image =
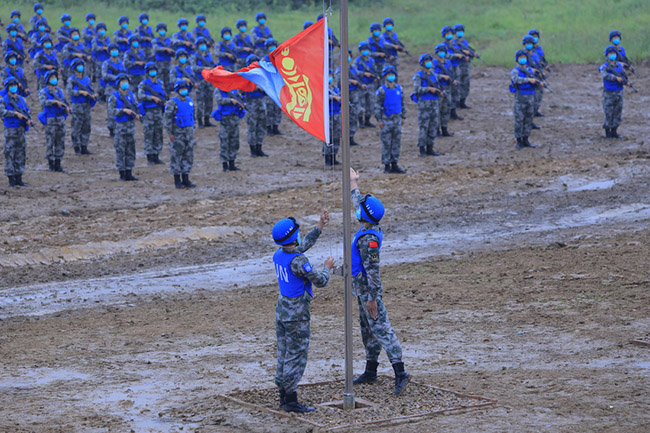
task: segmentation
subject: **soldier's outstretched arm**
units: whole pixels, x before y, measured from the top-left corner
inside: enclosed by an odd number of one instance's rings
[[[361,197],[361,194],[358,186],[359,174],[357,171],[350,167],[350,178],[351,192],[353,203],[354,210],[355,212],[359,209]]]
[[[334,265],[334,259],[330,257],[326,260],[325,265],[320,272],[316,271],[311,265],[305,256],[296,256],[291,262],[291,269],[294,275],[307,279],[312,282],[312,284],[319,288],[327,285],[330,277],[330,270]]]
[[[303,253],[312,247],[322,232],[324,226],[328,223],[330,219],[328,211],[325,208],[321,213],[319,221],[316,227],[311,231],[307,235],[303,241],[296,249],[297,252]]]

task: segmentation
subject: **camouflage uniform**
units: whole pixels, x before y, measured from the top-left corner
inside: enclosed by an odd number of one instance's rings
[[[377,361],[383,347],[392,365],[402,360],[402,348],[390,324],[385,306],[382,299],[383,289],[380,275],[379,240],[377,236],[371,233],[360,237],[357,242],[352,248],[358,248],[366,274],[360,272],[352,279],[353,293],[357,298],[359,307],[361,334],[366,353],[366,361]],[[378,318],[374,321],[366,309],[366,303],[374,299],[377,303]],[[355,208],[358,209],[361,198],[360,190],[356,189],[351,192]],[[371,228],[377,231],[381,230],[377,224]]]
[[[143,50],[139,48],[135,48],[131,47],[128,51],[123,54],[123,63],[131,80],[131,84],[135,89],[145,77],[144,64],[140,65],[136,65],[136,62],[145,62],[146,64],[147,58]]]
[[[435,73],[438,75],[446,75],[450,77],[450,80],[438,79],[441,85],[441,89],[446,93],[439,100],[439,123],[441,128],[447,128],[451,115],[451,109],[453,108],[452,101],[452,92],[453,72],[451,71],[450,62],[445,59],[436,58],[433,62],[434,62]]]
[[[12,128],[4,127],[5,142],[3,151],[5,159],[5,172],[6,176],[11,176],[22,175],[24,171],[26,159],[26,152],[25,127],[22,125],[16,128]],[[3,97],[0,97],[0,117],[4,118],[15,117],[15,107],[7,108]],[[29,111],[23,98],[27,114],[29,117]],[[21,97],[16,94],[16,103]],[[12,103],[12,96],[7,96]]]
[[[104,92],[107,104],[107,126],[112,135],[114,133],[115,123],[114,117],[109,113],[108,106],[108,98],[118,89],[114,86],[118,74],[122,72],[126,72],[124,65],[116,57],[117,62],[111,62],[112,58],[105,61],[102,65],[102,80],[104,80],[105,86]]]
[[[170,71],[172,67],[171,60],[173,54],[166,50],[171,49],[171,38],[164,36],[160,36],[153,39],[154,58],[159,72],[159,78],[164,82],[164,88],[167,93],[170,89]]]
[[[622,90],[611,90],[603,89],[603,100],[602,104],[604,115],[604,119],[603,128],[608,129],[614,129],[620,126],[622,119],[622,113],[624,101],[624,93],[622,84],[616,84],[617,80],[617,76],[611,72],[611,66],[608,71],[608,62],[599,67],[599,72],[604,81],[608,81],[614,83],[612,88],[619,88]],[[618,67],[622,72],[623,66],[619,63],[613,68]]]
[[[282,116],[282,109],[276,105],[274,101],[268,96],[265,98],[267,121],[267,128],[272,128],[275,126],[279,126],[281,122]]]
[[[470,91],[471,69],[471,58],[467,61],[461,61],[458,68],[458,76],[457,78],[459,86],[459,97],[461,101],[463,101],[468,98]],[[468,40],[456,38],[455,42],[458,47],[462,50],[470,51]]]
[[[164,112],[164,124],[169,136],[173,136],[174,140],[170,142],[170,170],[173,175],[186,175],[190,173],[193,165],[194,131],[194,126],[183,127],[179,127],[176,122],[176,115],[178,107],[173,97],[167,102]]]
[[[370,56],[366,61],[360,56],[355,59],[354,64],[355,70],[362,83],[366,85],[365,89],[360,88],[358,92],[359,97],[358,112],[359,121],[361,122],[361,115],[362,110],[367,120],[369,119],[374,111],[375,103],[375,96],[378,86],[378,78],[370,78],[363,75],[365,72],[373,74],[378,77],[378,73],[374,61]]]
[[[92,41],[92,49],[91,49],[93,60],[92,66],[93,68],[93,78],[102,78],[102,66],[103,62],[109,59],[109,55],[107,51],[110,40],[108,36],[97,35]],[[102,97],[111,93],[105,92],[104,84],[98,87],[98,94]]]
[[[166,94],[163,86],[163,94],[158,96],[162,101],[161,105],[145,108],[145,113],[142,118],[143,120],[143,133],[144,149],[145,155],[159,155],[163,147],[163,110],[166,99]],[[149,103],[153,104],[153,96],[149,87],[150,78],[146,78],[138,86],[138,99],[141,104]],[[161,82],[161,80],[156,81]]]
[[[399,84],[394,84],[400,88],[399,93],[401,100],[401,112],[387,116],[384,111],[385,91],[383,86],[378,89],[376,93],[375,116],[378,122],[383,122],[384,124],[381,130],[380,135],[382,143],[382,165],[397,163],[399,159],[401,147],[401,140],[402,122],[406,117],[406,107],[404,101],[404,97],[403,90]]]
[[[205,120],[209,120],[210,115],[213,109],[213,94],[214,86],[203,78],[201,73],[203,69],[211,69],[215,67],[215,64],[210,53],[209,52],[201,53],[201,51],[197,51],[195,55],[190,58],[192,70],[195,74],[196,90],[196,95],[195,99],[196,107],[196,117],[199,121],[200,126]]]
[[[514,134],[517,139],[530,136],[535,110],[535,94],[522,94],[519,90],[515,94],[513,113],[514,115]],[[528,78],[534,78],[530,69],[528,77],[520,77],[517,67],[511,71],[511,79],[515,86],[528,83]]]
[[[246,118],[248,129],[248,141],[252,154],[257,152],[253,149],[261,148],[266,134],[266,127],[267,123],[266,119],[265,94],[258,86],[253,92],[245,92],[243,95],[246,102],[247,112]]]
[[[60,116],[47,118],[47,124],[45,127],[46,149],[46,159],[51,162],[63,159],[65,146],[66,120],[67,114]],[[39,100],[44,110],[46,106],[55,105],[54,100],[46,98],[50,90],[50,86],[47,86],[39,91]],[[56,90],[60,91],[60,99],[67,104],[62,90],[58,86]]]
[[[360,105],[360,94],[364,91],[360,85],[349,84],[349,112],[350,138],[352,139],[355,135],[359,125],[359,119],[362,111]],[[355,80],[361,83],[360,77],[358,76],[353,62],[351,62],[349,66],[349,80]],[[341,85],[341,69],[339,65],[335,74],[339,89]],[[340,131],[340,119],[338,122]]]
[[[136,154],[135,134],[136,132],[135,117],[133,117],[124,122],[115,122],[114,131],[114,146],[116,153],[116,167],[119,172],[132,170],[135,164]],[[116,91],[109,95],[107,104],[109,116],[114,119],[119,116],[124,114],[122,109],[117,109],[117,99],[116,94],[120,91]],[[124,98],[132,105],[132,109],[137,113],[137,107],[135,102],[135,98],[132,92],[129,90]]]
[[[327,143],[323,142],[322,151],[322,155],[325,156],[330,155],[333,159],[339,151],[342,133],[341,128],[341,102],[333,99],[334,96],[341,97],[339,88],[332,85],[330,85],[329,92],[329,113],[331,141],[331,146]]]
[[[40,66],[54,66],[53,70],[58,71],[60,70],[60,64],[54,50],[52,50],[49,54],[44,51],[46,50],[40,50],[36,55],[34,59],[34,65],[35,69],[38,79],[38,91],[47,86],[44,77],[48,69]]]
[[[310,308],[311,296],[306,290],[300,297],[290,298],[279,294],[276,310],[277,364],[275,379],[276,386],[287,393],[294,393],[306,367],[310,337]],[[307,258],[303,255],[298,255],[291,262],[291,270],[294,275],[310,281],[318,288],[327,286],[330,276],[329,268],[325,268],[319,273],[310,266]],[[285,253],[303,253],[313,246],[322,232],[316,227],[306,236],[301,244],[295,248],[282,248]],[[306,268],[311,270],[307,273]]]
[[[219,137],[220,141],[220,159],[222,163],[226,162],[235,161],[237,157],[239,149],[239,136],[240,118],[239,113],[242,111],[238,111],[228,115],[222,115],[220,121]],[[220,106],[232,105],[230,99],[236,98],[236,91],[224,92],[216,88],[214,92],[216,103]]]
[[[69,77],[74,73],[71,68],[70,64],[75,58],[80,57],[83,61],[89,65],[89,72],[91,72],[90,56],[89,56],[87,47],[80,41],[67,43],[64,48],[61,55],[64,65],[62,72],[62,78],[63,80],[61,84],[66,85]]]
[[[418,122],[419,126],[418,143],[418,147],[422,149],[434,145],[436,133],[440,125],[439,106],[439,101],[440,95],[437,93],[434,94],[436,99],[423,99],[423,96],[431,94],[429,87],[439,88],[438,80],[433,70],[429,70],[425,73],[429,76],[430,82],[423,84],[423,80],[419,73],[413,77],[414,87],[414,91],[418,98]],[[421,70],[423,77],[425,72]]]
[[[79,95],[79,90],[85,90],[95,94],[89,78],[85,89],[82,82],[80,87],[78,76],[75,74],[69,77],[66,87],[66,93],[71,99],[71,141],[76,153],[80,153],[82,149],[86,149],[88,145],[91,132],[91,111],[92,107],[91,98],[86,97]]]

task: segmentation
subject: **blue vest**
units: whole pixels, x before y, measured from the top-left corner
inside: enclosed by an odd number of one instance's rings
[[[390,116],[396,114],[402,113],[402,96],[401,98],[402,88],[398,83],[395,88],[390,88],[385,85],[382,85],[385,95],[383,106],[383,111],[386,116]]]
[[[108,60],[110,56],[107,50],[99,50],[94,52],[93,50],[92,55],[95,60],[103,62],[103,61]],[[98,36],[94,38],[95,43],[98,48],[107,48],[111,41],[105,36]]]
[[[306,290],[313,298],[312,285],[311,281],[304,279],[293,274],[291,267],[291,261],[296,257],[302,255],[298,253],[284,253],[280,247],[273,256],[273,261],[275,266],[276,274],[280,289],[280,292],[283,296],[293,298],[302,296]]]
[[[72,28],[67,28],[63,25],[57,32],[56,36],[58,37],[60,32],[61,36],[62,36],[66,38],[71,39],[71,35],[70,35]],[[63,40],[59,40],[54,46],[57,52],[61,52],[63,49],[69,42],[64,42]]]
[[[87,90],[92,92],[92,86],[90,77],[84,75],[84,78],[80,79],[76,75],[70,77],[69,80],[72,80],[72,90],[79,90],[79,84],[86,88],[81,90]],[[85,96],[79,95],[77,96],[71,95],[71,102],[77,104],[85,103],[87,102],[91,102],[91,98]]]
[[[166,98],[164,89],[162,81],[158,80],[154,83],[150,78],[146,78],[148,79],[143,80],[141,85],[144,86],[144,91],[146,95],[152,95],[151,89],[155,92],[154,96],[158,97],[164,101]],[[142,102],[144,109],[161,108],[161,106],[152,101],[148,101],[144,100]]]
[[[330,98],[329,105],[329,115],[331,116],[335,115],[340,114],[341,110],[341,102],[336,100],[332,98]],[[338,87],[334,87],[330,89],[330,95],[340,96],[340,91]]]
[[[375,62],[373,58],[370,56],[366,62],[361,56],[356,59],[355,63],[357,72],[360,77],[362,83],[367,84],[373,83],[374,79],[373,78],[364,76],[363,73],[366,72],[375,73],[374,68]]]
[[[67,44],[68,50],[71,54],[73,54],[80,53],[85,54],[85,50],[86,48],[84,44],[82,43],[75,44],[71,42]],[[64,67],[66,68],[70,68],[70,65],[74,57],[69,57],[71,58],[65,58],[63,59]]]
[[[21,39],[17,37],[15,41],[10,38],[6,39],[5,42],[6,46],[4,52],[13,51],[20,55],[22,57],[17,59],[16,65],[20,66],[23,65],[25,56],[24,47]]]
[[[40,57],[46,59],[50,61],[49,63],[41,63],[41,65],[48,65],[52,64],[54,65],[58,65],[58,59],[56,55],[52,50],[49,54],[45,53]],[[47,71],[46,69],[41,70],[39,67],[37,75],[39,76],[39,78],[44,76]]]
[[[433,60],[435,73],[438,75],[451,75],[451,63],[446,59],[437,58]],[[452,80],[444,79],[439,79],[438,81],[442,87],[446,87],[451,85]]]
[[[605,91],[615,92],[622,91],[625,86],[617,81],[614,81],[603,79],[603,83]],[[608,69],[613,72],[621,76],[624,72],[623,66],[617,61],[616,68],[609,66],[609,62],[605,62],[604,64],[600,66],[600,70],[604,69]]]
[[[193,75],[190,67],[187,63],[186,65],[176,65],[174,68],[175,73],[175,77],[177,80],[185,77],[191,79],[193,79]],[[175,84],[172,81],[171,85]]]
[[[29,109],[26,104],[25,100],[20,96],[15,99],[10,97],[6,92],[2,97],[4,101],[6,110],[13,111],[19,111],[24,114],[29,113]],[[20,120],[15,116],[3,116],[3,121],[5,128],[16,129],[22,126],[25,126],[24,121]],[[18,110],[14,109],[18,107]]]
[[[448,55],[453,55],[457,53],[460,53],[460,47],[452,40],[450,41],[445,41],[445,45],[447,46],[448,50]],[[458,66],[461,62],[461,60],[457,58],[450,58],[451,66]]]
[[[97,32],[95,28],[86,26],[83,31],[83,36],[85,43],[86,48],[90,50],[92,47],[92,41],[97,34]]]
[[[108,65],[108,74],[116,76],[120,73],[125,73],[126,71],[124,66],[122,62],[114,63],[107,59]],[[103,78],[100,80],[100,84],[105,87],[105,86],[109,86],[116,87],[118,83],[117,84],[116,80],[106,82]]]
[[[119,91],[115,91],[113,94],[116,100],[116,107],[118,111],[126,106],[125,105],[123,99],[124,98],[131,103],[131,107],[126,107],[127,108],[131,109],[135,112],[137,112],[137,106],[135,102],[135,98],[132,92],[130,91],[124,96],[121,95]],[[124,113],[121,114],[116,116],[115,115],[114,120],[118,123],[125,123],[134,120],[135,116],[128,115]]]
[[[129,50],[128,38],[132,36],[132,34],[131,30],[126,29],[126,33],[122,33],[122,29],[118,29],[112,34],[116,37],[118,37],[122,39],[127,39],[127,43],[122,41],[116,43],[120,52],[123,53]]]
[[[244,37],[241,37],[241,31],[234,36],[236,42],[237,48],[247,47],[252,48],[252,42],[250,36],[246,34]],[[247,51],[242,50],[238,50],[238,57],[241,59],[246,59],[249,54],[252,54]]]
[[[226,42],[226,41],[219,42],[219,47],[220,53],[230,53],[237,52],[237,48],[234,43],[230,41]],[[219,64],[223,66],[233,66],[236,62],[230,58],[226,56],[221,56],[219,59]]]
[[[196,66],[199,67],[213,68],[215,64],[214,63],[211,55],[208,51],[202,56],[199,54],[196,55]],[[201,72],[199,69],[194,75],[196,80],[200,82],[204,80]]]
[[[434,75],[428,75],[429,81],[425,78],[422,70],[417,72],[416,76],[421,80],[421,87],[433,87],[432,83],[436,83],[438,78]],[[417,96],[421,100],[438,100],[439,98],[438,93],[425,92]]]
[[[176,103],[178,110],[176,114],[176,125],[181,128],[194,126],[194,105],[192,99],[188,96],[185,101],[183,101],[177,97],[172,98]]]
[[[218,103],[217,109],[212,113],[212,117],[216,120],[221,121],[223,117],[231,115],[236,115],[242,118],[245,111],[238,105],[229,103],[224,105]],[[218,89],[218,90],[223,98],[236,98],[236,90],[228,92]]]
[[[253,91],[249,92],[245,92],[244,91],[243,96],[246,100],[257,99],[263,98],[265,95],[265,93],[257,87]]]
[[[137,27],[138,35],[143,38],[150,38],[154,35],[153,34],[151,27],[147,25],[141,25]],[[143,48],[148,48],[152,46],[152,41],[147,41],[143,39],[139,39],[139,46]]]
[[[135,53],[131,50],[128,51],[128,57],[130,61],[139,61],[141,62],[146,60],[144,52],[137,48]],[[128,74],[138,76],[145,74],[145,65],[140,65],[135,64],[128,69]]]
[[[253,30],[258,38],[266,38],[273,37],[269,28],[265,26],[263,31],[259,26],[255,26]],[[265,46],[265,41],[263,41],[257,40],[255,44],[256,48],[264,48]]]
[[[180,31],[174,34],[173,33],[172,43],[174,43],[174,39],[181,41],[191,42],[194,43],[194,40],[191,33],[186,31],[185,32]],[[185,44],[178,43],[173,47],[176,49],[182,48],[190,55],[194,54],[194,49],[185,45]]]
[[[399,45],[398,41],[399,41],[397,33],[393,32],[392,36],[387,34],[385,31],[382,35],[385,41],[392,45]],[[390,56],[396,57],[398,54],[397,50],[394,48],[388,48],[387,51]]]
[[[211,36],[209,29],[206,27],[200,28],[202,27],[195,27],[194,30],[194,38],[195,40],[201,37],[205,38],[209,43],[208,45],[213,44],[214,42],[213,38]]]
[[[43,111],[48,118],[59,117],[67,117],[67,110],[57,105],[49,105],[44,107]],[[57,99],[63,101],[64,97],[63,92],[61,88],[57,87],[56,92]],[[51,100],[55,99],[51,93],[49,86],[45,86],[46,92],[47,100]]]
[[[168,37],[157,37],[153,39],[153,43],[160,47],[171,48],[171,39]],[[159,62],[162,61],[166,62],[171,60],[172,56],[170,52],[162,51],[160,52],[155,52],[155,60]]]
[[[382,243],[383,239],[383,233],[380,228],[379,230],[371,229],[366,230],[363,226],[354,236],[352,241],[351,256],[351,271],[353,277],[361,273],[367,275],[365,268],[364,268],[360,252],[357,245],[358,242],[361,237],[366,235],[373,234],[378,237],[379,243],[379,250],[381,250]]]
[[[535,94],[535,87],[530,83],[526,83],[516,86],[513,85],[520,94],[525,95],[531,95]],[[526,71],[522,71],[521,67],[519,66],[514,69],[518,71],[519,77],[525,78],[523,77],[529,77],[533,75],[533,72],[531,68],[528,68],[527,74]]]
[[[19,81],[23,88],[27,88],[27,81],[22,68],[16,65],[14,69],[12,70],[11,66],[6,66],[8,67],[5,67],[6,78],[10,77],[14,77],[15,78]],[[20,88],[19,91],[20,93]]]
[[[385,48],[384,44],[384,40],[381,36],[376,42],[373,35],[367,39],[369,43],[371,52],[377,52],[381,51],[383,52]],[[384,57],[378,57],[373,59],[377,65],[383,65],[386,61]]]

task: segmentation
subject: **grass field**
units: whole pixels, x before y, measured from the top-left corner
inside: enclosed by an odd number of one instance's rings
[[[379,21],[390,15],[396,22],[396,30],[407,47],[412,47],[413,54],[431,50],[433,45],[440,41],[440,27],[462,22],[467,27],[466,36],[483,55],[482,64],[512,65],[514,51],[520,47],[522,36],[532,27],[542,31],[542,43],[550,61],[580,63],[600,61],[603,57],[603,49],[608,44],[608,32],[617,27],[623,34],[623,43],[633,60],[639,61],[650,56],[650,29],[647,25],[650,20],[650,3],[645,0],[546,0],[542,3],[519,0],[460,0],[433,6],[431,0],[383,0],[374,7],[356,8],[353,0],[350,12],[350,41],[353,46],[369,35],[368,26],[373,21]],[[104,2],[90,1],[81,6],[62,7],[47,5],[45,14],[53,28],[58,27],[60,14],[68,11],[73,17],[73,25],[83,25],[86,12],[92,11],[113,30],[117,27],[117,18],[122,15],[130,16],[132,28],[137,24],[137,16],[142,10],[106,6]],[[302,29],[302,23],[308,19],[314,20],[320,9],[315,8],[295,10],[264,8],[268,16],[268,23],[277,39],[285,40]],[[228,6],[220,6],[215,9],[205,11],[211,32],[218,35],[220,27],[227,26],[233,27],[237,18],[246,18],[252,28],[256,10],[239,12]],[[11,10],[17,8],[23,12],[23,24],[31,18],[33,2],[13,2],[1,1],[0,14],[5,24]],[[182,14],[149,9],[150,23],[165,21],[170,27],[170,31],[176,29],[176,21]],[[332,28],[338,33],[338,2],[333,2]],[[184,14],[193,23],[194,14]]]

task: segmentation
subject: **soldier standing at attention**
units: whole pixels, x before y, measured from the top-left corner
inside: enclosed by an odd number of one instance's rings
[[[447,47],[447,57],[450,61],[451,65],[451,70],[456,84],[452,84],[451,89],[452,98],[451,115],[450,119],[457,120],[463,120],[463,117],[459,116],[456,111],[460,104],[460,91],[458,79],[460,73],[459,68],[460,63],[465,59],[465,57],[460,48],[454,40],[454,34],[453,29],[449,26],[444,26],[441,31],[441,35],[444,39],[444,43]]]
[[[22,181],[22,176],[24,172],[26,159],[26,147],[25,134],[31,124],[31,116],[28,107],[24,98],[19,95],[19,82],[15,77],[11,76],[3,81],[5,91],[0,98],[0,115],[3,119],[5,140],[3,152],[5,157],[5,174],[8,178],[10,187],[19,186],[28,186]]]
[[[14,52],[17,60],[16,64],[21,67],[23,66],[26,55],[24,48],[23,42],[18,33],[16,24],[12,23],[6,26],[6,30],[8,34],[8,38],[2,42],[2,48],[5,55],[9,52]]]
[[[370,121],[372,115],[374,111],[375,99],[375,95],[379,82],[379,73],[375,61],[371,56],[370,45],[368,41],[363,41],[359,43],[358,48],[361,55],[355,59],[354,66],[363,86],[360,93],[359,102],[360,109],[359,116],[359,123],[361,127],[376,127]]]
[[[144,51],[139,46],[139,36],[135,34],[128,38],[130,48],[123,56],[123,62],[134,88],[138,88],[137,87],[144,77],[145,73],[145,66],[147,62]]]
[[[266,95],[260,87],[256,87],[252,92],[244,92],[243,96],[246,102],[247,112],[246,118],[248,129],[248,141],[251,153],[251,157],[266,157],[269,155],[264,153],[262,149],[263,144],[266,133],[266,109],[264,99]],[[253,53],[246,58],[246,66],[258,61],[258,57]]]
[[[153,42],[154,58],[157,65],[159,75],[164,85],[165,92],[170,90],[170,74],[172,58],[175,54],[175,50],[171,46],[171,38],[167,37],[167,25],[161,22],[156,25],[156,32],[158,33],[158,37],[154,38]]]
[[[62,14],[60,21],[63,25],[56,31],[57,41],[55,48],[58,53],[62,52],[66,44],[70,42],[71,20],[71,16],[66,13]]]
[[[170,140],[170,152],[171,156],[170,165],[171,172],[174,177],[174,183],[176,188],[192,188],[197,186],[189,180],[189,174],[193,165],[194,133],[194,104],[189,95],[191,84],[184,80],[180,79],[174,83],[174,90],[178,95],[170,99],[165,106],[164,115],[164,121]]]
[[[386,17],[382,23],[385,30],[382,36],[385,42],[387,49],[387,53],[392,60],[388,62],[398,70],[398,52],[407,52],[403,45],[399,40],[398,36],[396,32],[394,32],[394,20],[390,17]]]
[[[136,181],[139,179],[133,176],[132,171],[135,163],[136,155],[135,137],[136,129],[135,120],[140,118],[137,108],[136,100],[133,93],[130,89],[129,76],[125,73],[120,73],[117,77],[116,81],[119,89],[113,92],[108,99],[108,114],[113,117],[115,122],[114,145],[116,152],[116,167],[120,174],[120,181]]]
[[[528,64],[533,70],[535,77],[542,82],[545,78],[540,58],[534,48],[534,37],[528,34],[522,38],[522,44],[528,55],[529,60]],[[543,99],[544,87],[545,86],[541,85],[536,87],[535,92],[535,101],[534,114],[539,113],[539,108]],[[541,129],[533,121],[532,129]],[[544,117],[541,115],[537,117]]]
[[[129,48],[129,44],[128,39],[132,36],[132,32],[128,29],[129,23],[129,19],[125,16],[121,16],[118,21],[120,28],[113,33],[113,41],[117,46],[121,54],[125,53]]]
[[[3,81],[10,77],[14,77],[19,83],[18,94],[21,96],[26,97],[31,94],[27,79],[25,76],[23,68],[17,65],[18,56],[12,51],[8,51],[4,56],[6,67],[0,70],[0,79]]]
[[[380,254],[383,238],[383,232],[379,225],[385,211],[384,207],[380,200],[368,194],[362,197],[358,185],[359,174],[351,168],[350,175],[352,200],[356,209],[357,218],[362,226],[354,236],[352,242],[352,260],[351,265],[353,292],[357,298],[359,307],[361,332],[366,354],[366,367],[364,373],[354,380],[355,384],[371,383],[377,381],[378,358],[383,347],[394,369],[395,377],[394,395],[398,396],[402,393],[412,376],[404,370],[404,364],[402,360],[402,348],[390,324],[385,306],[383,302],[383,289],[380,274]]]
[[[102,80],[99,82],[105,86],[105,91],[104,89],[107,105],[109,96],[115,93],[118,87],[117,79],[119,75],[126,72],[125,68],[119,57],[120,52],[117,44],[111,43],[108,47],[110,57],[102,65]],[[113,115],[108,112],[108,104],[107,107],[107,128],[109,129],[110,137],[114,137],[115,120]]]
[[[623,64],[617,61],[618,55],[616,46],[610,45],[605,50],[606,61],[599,68],[599,72],[603,80],[603,101],[602,105],[604,113],[604,122],[603,127],[606,131],[606,138],[621,138],[617,132],[617,128],[620,126],[621,122],[624,99],[623,91],[627,81]]]
[[[91,132],[91,110],[96,104],[97,97],[92,86],[91,79],[85,72],[85,64],[82,59],[76,58],[71,63],[71,70],[75,72],[68,79],[66,87],[66,93],[70,98],[72,106],[71,111],[72,118],[71,123],[71,138],[75,154],[80,155],[88,155],[92,153],[88,151],[88,145]]]
[[[230,27],[223,27],[221,30],[221,36],[222,40],[215,49],[215,53],[218,58],[218,64],[228,71],[233,72],[235,71],[235,67],[237,60],[237,48],[232,39],[232,32]]]
[[[331,146],[329,143],[323,142],[322,153],[325,159],[325,165],[329,166],[337,165],[341,164],[336,160],[336,155],[340,147],[341,135],[341,96],[339,87],[337,87],[331,74],[328,79],[329,83],[329,114],[331,138]]]
[[[100,85],[102,82],[101,78],[102,74],[101,70],[103,62],[109,59],[110,55],[108,51],[108,47],[110,44],[110,39],[106,34],[107,30],[106,26],[102,21],[96,25],[97,35],[92,39],[91,46],[91,50],[93,61],[93,82],[96,78],[100,78]],[[104,86],[100,86],[100,94],[104,101]]]
[[[194,76],[191,67],[188,61],[188,55],[186,50],[181,48],[176,51],[175,56],[177,63],[170,71],[169,76],[169,81],[172,86],[180,79],[184,80],[191,86],[195,85],[193,80]]]
[[[172,35],[172,47],[176,49],[183,49],[190,55],[194,54],[194,40],[191,32],[188,32],[188,27],[189,23],[186,18],[180,18],[177,23],[179,31]]]
[[[86,52],[93,54],[92,53],[92,41],[97,35],[96,21],[96,17],[94,13],[87,13],[85,19],[87,23],[86,27],[83,30],[83,36],[84,44],[86,47]],[[96,77],[92,64],[88,64],[88,73],[93,77],[93,82],[96,82]]]
[[[275,252],[273,259],[280,290],[276,308],[277,367],[275,381],[279,391],[280,407],[287,412],[296,412],[301,413],[310,412],[315,409],[297,402],[297,387],[306,367],[310,337],[310,304],[313,297],[312,284],[319,288],[326,286],[330,277],[330,271],[334,266],[334,258],[330,257],[325,260],[323,271],[319,272],[312,267],[304,253],[314,245],[329,220],[328,210],[324,210],[316,227],[301,241],[298,224],[294,218],[285,218],[276,223],[272,231],[274,242],[281,247]]]
[[[609,41],[615,46],[618,56],[617,61],[622,64],[625,69],[633,72],[634,74],[634,69],[632,66],[631,62],[627,56],[625,48],[621,45],[622,34],[617,30],[612,30],[609,35]]]
[[[535,103],[535,87],[541,84],[535,77],[533,69],[528,65],[529,59],[528,53],[524,50],[518,50],[515,55],[515,59],[517,66],[510,72],[511,82],[510,92],[515,93],[513,113],[514,115],[514,134],[517,141],[517,148],[536,147],[529,142],[529,137],[532,127]]]
[[[134,30],[136,30],[139,42],[139,48],[144,51],[145,59],[148,60],[152,57],[152,47],[153,33],[152,28],[148,25],[149,21],[149,17],[147,13],[142,13],[139,15],[139,19],[140,25]]]
[[[439,81],[443,93],[439,103],[439,123],[440,127],[437,136],[446,137],[450,137],[455,134],[448,132],[448,124],[451,117],[451,111],[453,106],[452,95],[452,86],[458,84],[454,79],[450,61],[447,58],[447,47],[445,43],[440,43],[435,48],[434,71]]]
[[[193,33],[194,41],[198,40],[199,37],[203,37],[207,42],[208,48],[210,49],[214,46],[215,42],[211,35],[210,30],[206,26],[206,18],[204,14],[200,14],[196,16],[195,21],[197,25],[194,29]]]
[[[463,24],[457,24],[452,27],[456,38],[455,42],[465,56],[465,58],[460,62],[458,70],[459,72],[458,80],[459,84],[459,108],[464,109],[468,109],[472,108],[466,104],[466,100],[469,95],[470,90],[471,72],[471,60],[478,54],[471,49],[468,42],[464,37],[465,32],[465,28]]]
[[[266,51],[265,48],[265,44],[268,39],[273,38],[272,34],[270,30],[266,25],[266,16],[264,12],[258,12],[256,15],[256,20],[258,25],[254,27],[251,33],[252,41],[255,47],[255,52],[259,57],[263,57]]]
[[[46,17],[43,16],[44,9],[41,3],[35,3],[33,7],[34,15],[30,19],[30,23],[32,27],[31,31],[37,31],[38,27],[39,20],[43,25],[47,27],[48,25]]]
[[[62,89],[58,85],[58,73],[53,70],[49,70],[45,75],[46,86],[39,91],[39,100],[43,110],[39,115],[39,119],[45,126],[46,150],[46,157],[48,160],[50,171],[61,172],[65,172],[61,166],[61,161],[64,155],[66,120],[70,110]]]
[[[386,79],[386,84],[382,85],[376,92],[375,116],[378,122],[382,144],[382,162],[385,167],[384,172],[402,174],[407,171],[398,166],[401,144],[401,136],[402,126],[406,117],[406,107],[404,103],[404,96],[402,86],[396,83],[397,77],[397,72],[392,65],[385,65],[382,71],[382,77]]]
[[[378,69],[381,69],[386,63],[390,64],[395,60],[387,54],[387,48],[385,44],[385,41],[381,35],[381,24],[375,22],[370,25],[370,30],[371,36],[367,39],[370,49],[370,54],[374,59]]]
[[[43,88],[47,86],[47,81],[45,77],[48,71],[53,71],[58,74],[59,66],[59,62],[56,53],[52,51],[53,46],[52,39],[47,35],[42,37],[41,42],[42,50],[37,53],[34,59],[34,66],[36,74],[38,78],[38,87],[39,91]]]
[[[138,86],[138,99],[144,112],[143,119],[144,150],[147,157],[148,165],[164,163],[158,158],[163,146],[163,110],[166,100],[166,95],[164,85],[158,78],[158,68],[155,62],[148,62],[145,67],[146,77]]]
[[[247,29],[247,22],[243,19],[239,19],[236,23],[236,27],[239,32],[234,37],[234,42],[237,47],[238,62],[237,63],[237,70],[247,66],[246,61],[249,55],[254,54],[254,47],[250,36],[246,33]]]
[[[239,133],[240,119],[244,117],[246,113],[244,104],[239,100],[236,90],[226,92],[216,88],[214,91],[215,98],[218,105],[216,110],[212,113],[213,118],[221,123],[219,131],[220,147],[220,157],[223,167],[223,171],[236,171],[240,170],[235,164],[239,148]]]
[[[444,93],[440,88],[437,76],[433,70],[433,57],[429,54],[425,53],[420,56],[419,63],[422,69],[417,72],[413,78],[414,86],[414,93],[417,98],[419,131],[418,140],[419,154],[421,157],[428,156],[437,156],[441,155],[433,150],[434,143],[439,121],[439,97]]]
[[[348,53],[349,75],[349,92],[350,120],[349,124],[350,146],[355,146],[360,145],[354,139],[359,123],[359,119],[361,115],[360,100],[360,95],[361,91],[365,90],[366,86],[362,84],[356,70],[352,57],[352,52],[349,48]],[[341,80],[341,66],[338,66],[335,72],[335,78],[340,90]]]
[[[274,103],[270,97],[266,97],[267,117],[267,134],[271,136],[278,135],[285,135],[278,129],[282,119],[282,109]],[[266,54],[263,60],[270,62],[269,56],[277,47],[277,41],[272,38],[268,38],[265,43]]]
[[[63,70],[63,85],[67,83],[68,78],[74,74],[71,64],[74,59],[82,59],[84,62],[92,60],[85,45],[80,38],[80,31],[76,28],[72,28],[70,31],[71,42],[67,43],[63,49],[62,55],[64,67]]]
[[[199,130],[205,127],[211,127],[216,126],[210,122],[211,113],[213,106],[213,87],[210,83],[203,79],[202,70],[210,70],[215,67],[215,63],[209,50],[208,43],[210,42],[203,37],[199,37],[196,41],[196,45],[197,49],[191,60],[191,67],[194,74],[194,80],[196,84],[196,117],[198,121]]]

